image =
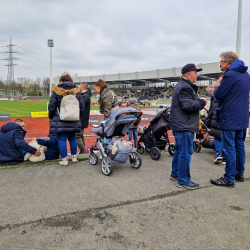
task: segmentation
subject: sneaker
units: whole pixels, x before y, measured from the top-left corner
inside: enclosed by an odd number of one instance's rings
[[[103,159],[103,158],[100,154],[99,159]]]
[[[226,165],[226,161],[224,157],[222,160],[222,164],[225,165]]]
[[[236,181],[240,182],[244,182],[244,175],[236,174],[235,179]]]
[[[223,158],[221,154],[219,153],[217,153],[214,160],[214,163],[217,164],[221,163],[221,162]]]
[[[178,176],[172,176],[171,174],[170,179],[170,180],[174,181],[178,181]]]
[[[195,189],[199,188],[199,184],[192,182],[184,184],[179,184],[178,182],[177,187],[182,188],[184,187],[188,189]]]
[[[222,177],[219,179],[212,179],[210,180],[211,184],[220,186],[233,188],[235,185],[235,183],[225,179]]]

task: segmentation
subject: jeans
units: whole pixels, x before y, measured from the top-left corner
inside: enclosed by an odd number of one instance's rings
[[[214,144],[216,152],[217,155],[218,153],[223,154],[222,149],[222,141],[218,139],[214,138]]]
[[[61,158],[64,158],[68,156],[67,149],[67,139],[69,140],[71,152],[71,155],[76,155],[77,153],[77,148],[76,133],[74,132],[62,132],[64,133],[59,133],[57,134],[58,140],[58,144],[59,150],[61,154]]]
[[[224,178],[232,182],[234,182],[236,174],[242,175],[244,174],[245,166],[244,168],[246,158],[245,151],[243,136],[243,130],[221,130],[222,141],[224,152],[224,156],[226,160],[226,164]]]
[[[192,132],[181,132],[173,131],[173,135],[175,136],[175,150],[172,163],[172,170],[171,175],[174,176],[178,176],[178,183],[181,184],[186,184],[191,182],[190,169],[190,165],[193,152],[193,147],[194,133]]]
[[[131,141],[132,141],[132,136],[133,134],[134,143],[134,147],[137,148],[137,144],[138,140],[137,135],[137,129],[132,129],[134,130],[130,129],[128,131],[128,140]]]

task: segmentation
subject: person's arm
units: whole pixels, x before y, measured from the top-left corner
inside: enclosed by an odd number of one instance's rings
[[[225,74],[221,82],[220,86],[218,86],[215,90],[214,95],[217,100],[221,100],[225,99],[225,98],[231,90],[232,86],[233,86],[234,82],[232,78],[234,78],[231,75]]]
[[[52,144],[52,140],[51,139],[49,140],[38,139],[40,138],[36,139],[37,143],[41,145],[48,147],[47,148],[51,146]]]
[[[80,93],[76,94],[76,96],[77,100],[78,99],[80,107],[80,117],[82,117],[84,113],[85,107],[85,105],[82,97]]]
[[[27,153],[35,154],[37,150],[36,148],[32,147],[26,142],[25,141],[23,137],[23,133],[22,129],[18,129],[14,132],[13,136],[14,134],[14,139],[16,146],[24,151],[29,152]]]
[[[189,112],[202,110],[205,106],[206,105],[206,101],[202,99],[194,100],[193,99],[193,90],[190,88],[182,88],[179,94],[179,99],[183,109]]]
[[[57,110],[57,101],[56,94],[53,92],[51,96],[50,101],[48,108],[49,114],[49,118],[52,119],[55,114],[55,113]]]

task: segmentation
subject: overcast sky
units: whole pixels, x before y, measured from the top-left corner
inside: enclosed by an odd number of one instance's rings
[[[32,0],[1,0],[0,14],[1,18],[0,29],[0,59],[8,58],[8,47],[3,47],[9,44],[11,36],[14,45],[13,49],[15,58],[14,63],[18,64],[15,68],[15,78],[22,77],[50,77],[50,50],[47,46],[47,39],[54,39],[53,58],[53,78],[65,71],[69,71],[72,75],[76,73],[80,76],[130,72],[181,67],[188,63],[206,63],[220,61],[219,54],[223,51],[236,51],[236,44],[238,5],[238,0],[144,0]],[[241,59],[250,67],[250,17],[249,13],[250,7],[250,0],[243,0],[242,35]],[[1,60],[0,78],[6,81],[8,69],[6,60]]]

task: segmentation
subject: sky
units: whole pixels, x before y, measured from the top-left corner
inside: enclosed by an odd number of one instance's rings
[[[1,18],[0,27],[0,78],[6,81],[8,70],[8,60],[2,60],[8,57],[10,38],[12,39],[13,51],[14,63],[17,64],[14,68],[15,79],[22,77],[50,77],[50,49],[47,45],[47,39],[53,39],[54,43],[52,50],[52,76],[56,77],[66,71],[72,75],[85,76],[122,73],[181,67],[188,63],[205,63],[216,62],[220,60],[219,56],[222,51],[236,51],[236,44],[238,9],[238,0],[153,0],[70,0],[1,0],[0,14]],[[248,47],[250,39],[250,1],[243,0],[242,19],[241,58],[247,66],[250,66],[250,51]]]

